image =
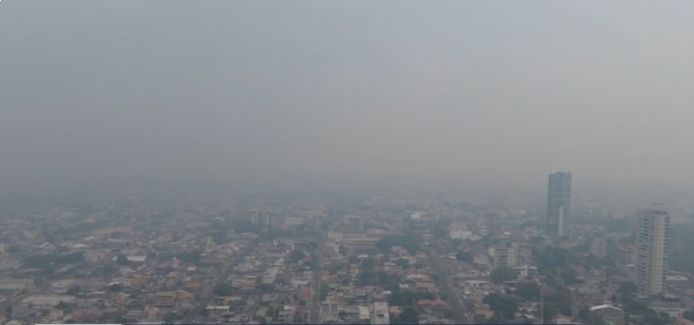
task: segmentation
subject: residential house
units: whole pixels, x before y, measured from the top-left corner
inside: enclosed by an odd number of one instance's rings
[[[434,315],[439,317],[443,317],[445,313],[449,310],[448,306],[446,302],[442,300],[421,300],[417,302],[417,308],[420,313]]]
[[[175,306],[175,304],[177,293],[168,291],[166,292],[157,292],[154,296],[153,301],[154,299],[154,305],[158,307],[166,307],[171,308]]]
[[[604,321],[608,325],[620,325],[624,324],[624,312],[619,308],[609,305],[603,305],[595,306],[590,308],[590,313],[593,315],[598,317]]]
[[[184,290],[177,290],[176,293],[175,302],[175,306],[178,308],[188,308],[192,306],[195,298],[195,294]]]

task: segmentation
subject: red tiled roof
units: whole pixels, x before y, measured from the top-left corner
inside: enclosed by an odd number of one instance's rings
[[[198,282],[190,282],[186,284],[186,287],[189,288],[196,288],[194,289],[200,288],[200,283]]]
[[[416,303],[420,306],[437,306],[435,305],[447,306],[447,304],[445,301],[441,300],[420,300]]]
[[[178,298],[193,299],[195,296],[196,295],[192,293],[184,290],[178,290],[177,292],[177,296]]]

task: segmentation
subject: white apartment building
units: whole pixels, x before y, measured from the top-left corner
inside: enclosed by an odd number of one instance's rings
[[[636,248],[636,271],[635,282],[638,289],[638,293],[643,296],[650,296],[664,293],[664,286],[667,269],[669,237],[670,217],[663,205],[655,204],[649,208],[642,210],[639,216],[638,225],[638,234]]]

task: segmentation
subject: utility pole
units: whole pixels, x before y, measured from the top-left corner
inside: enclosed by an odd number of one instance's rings
[[[543,296],[544,289],[544,285],[541,281],[540,285],[541,289],[540,295],[541,297],[540,306],[540,310],[541,314],[540,317],[541,321],[540,324],[545,324],[544,321],[544,294]]]

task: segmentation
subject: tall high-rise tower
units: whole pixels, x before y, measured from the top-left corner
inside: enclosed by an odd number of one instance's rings
[[[642,210],[638,218],[638,233],[636,249],[636,284],[639,294],[645,296],[651,296],[660,294],[664,292],[664,283],[667,270],[669,237],[670,217],[664,206],[660,204],[654,204],[649,208]]]
[[[549,175],[549,177],[547,211],[547,229],[549,233],[554,235],[563,236],[567,234],[568,222],[570,219],[571,193],[571,173],[567,172],[559,172]]]

